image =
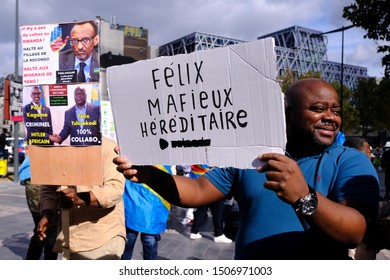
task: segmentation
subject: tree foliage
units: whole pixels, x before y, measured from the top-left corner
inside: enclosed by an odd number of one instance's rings
[[[390,79],[388,78],[384,78],[386,79],[382,79],[377,88],[378,103],[377,106],[374,111],[376,115],[376,128],[379,130],[385,130],[390,131]]]
[[[365,38],[389,42],[390,40],[390,1],[386,0],[355,0],[356,3],[354,3],[343,8],[343,17],[351,21],[355,26],[360,27],[366,30]],[[385,75],[388,79],[390,76],[390,45],[384,45],[386,44],[377,47],[378,53],[384,53],[382,60],[382,64],[385,68]]]
[[[343,133],[348,134],[354,134],[359,131],[360,119],[358,110],[354,107],[351,101],[353,98],[353,91],[349,88],[343,84],[343,100],[339,102],[342,104],[342,129]],[[333,87],[334,87],[338,94],[341,100],[341,86],[340,82],[336,81],[331,83]]]
[[[285,93],[291,84],[292,84],[298,80],[308,78],[321,78],[321,73],[318,71],[309,71],[303,74],[298,76],[296,72],[296,71],[291,70],[287,70],[283,75],[279,77],[280,84],[282,92],[284,92]]]
[[[386,78],[382,79],[379,84],[377,82],[375,78],[368,78],[360,80],[351,100],[352,105],[356,108],[359,113],[360,123],[360,130],[363,136],[366,136],[372,132],[377,131],[390,130],[390,80]]]
[[[376,108],[378,104],[377,85],[375,78],[360,79],[353,98],[352,103],[359,113],[360,119],[360,128],[364,137],[369,133],[376,129],[376,121],[377,117],[375,113]]]
[[[279,80],[281,89],[284,94],[292,83],[293,84],[296,80],[297,80],[295,72],[289,69],[281,76],[279,76]]]
[[[321,78],[321,73],[318,71],[309,71],[299,76],[299,79],[312,78]]]

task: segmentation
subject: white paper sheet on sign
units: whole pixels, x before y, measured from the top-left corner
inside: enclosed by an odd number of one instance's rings
[[[283,153],[286,140],[283,94],[276,80],[276,57],[274,51],[274,42],[272,38],[204,51],[194,52],[190,54],[156,58],[125,65],[109,67],[107,71],[107,81],[118,140],[122,154],[138,165],[157,164],[186,164],[205,163],[211,166],[232,166],[240,168],[252,168],[258,155],[267,152]]]

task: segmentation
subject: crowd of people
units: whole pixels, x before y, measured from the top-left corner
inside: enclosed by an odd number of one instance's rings
[[[57,217],[60,209],[69,209],[71,216],[69,230],[71,259],[131,259],[137,237],[141,238],[144,259],[157,259],[160,233],[165,231],[172,204],[194,210],[191,226],[190,240],[201,239],[199,226],[208,210],[212,208],[214,229],[214,242],[232,243],[223,233],[223,202],[234,199],[239,207],[239,228],[235,241],[235,259],[338,259],[351,259],[350,249],[358,247],[366,241],[371,226],[377,219],[380,196],[378,175],[372,160],[372,153],[368,142],[350,138],[342,145],[336,143],[341,124],[340,106],[337,92],[331,85],[320,79],[309,78],[297,81],[285,92],[287,141],[285,154],[267,153],[258,156],[264,165],[255,169],[240,169],[232,167],[214,167],[207,170],[200,176],[187,176],[189,168],[179,167],[177,175],[169,167],[153,166],[134,166],[127,157],[117,155],[119,148],[114,141],[102,137],[102,165],[104,181],[102,186],[71,186],[67,188],[40,186],[39,220],[34,229],[34,236],[42,241],[48,238],[50,225],[60,225]],[[390,171],[390,154],[381,154],[381,167]],[[64,234],[59,230],[54,247],[55,252],[60,253]],[[390,179],[386,179],[386,198],[387,198]]]

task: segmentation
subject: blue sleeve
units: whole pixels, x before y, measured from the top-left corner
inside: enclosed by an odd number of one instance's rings
[[[23,181],[31,178],[30,171],[30,163],[29,156],[26,156],[24,160],[19,168],[18,174],[19,176],[20,184],[23,185]]]
[[[379,199],[379,181],[377,173],[371,162],[364,153],[352,151],[348,156],[343,158],[340,162],[340,169],[337,176],[334,187],[330,194],[335,201],[349,200],[358,202],[364,205],[368,210],[370,215],[375,216],[377,212]]]
[[[238,169],[230,167],[231,168],[214,168],[205,173],[204,176],[219,190],[226,195],[229,193],[232,187],[238,171]]]

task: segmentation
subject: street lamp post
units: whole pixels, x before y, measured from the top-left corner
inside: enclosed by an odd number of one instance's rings
[[[343,116],[343,97],[344,93],[343,89],[344,81],[344,31],[353,27],[355,26],[353,24],[348,26],[343,27],[333,30],[325,32],[318,34],[312,34],[316,36],[318,36],[333,33],[341,32],[342,34],[342,39],[341,44],[342,42],[341,49],[341,60],[340,79],[340,113],[341,119]],[[340,130],[341,132],[341,128],[340,126]]]
[[[16,0],[16,7],[15,12],[16,16],[15,19],[15,62],[14,81],[17,81],[19,76],[18,73],[19,72],[18,67],[19,62],[18,58],[19,52],[19,0]],[[14,121],[14,150],[14,171],[13,178],[15,183],[18,183],[19,179],[18,173],[19,169],[19,150],[18,152],[19,144],[19,123],[18,121]]]

